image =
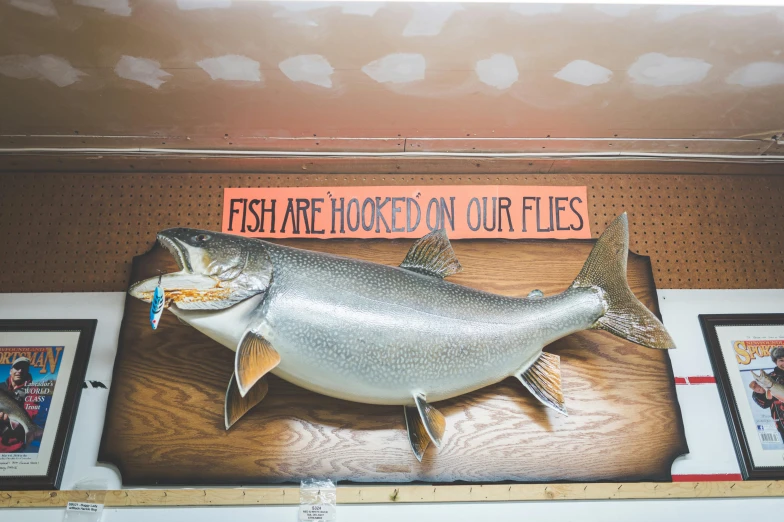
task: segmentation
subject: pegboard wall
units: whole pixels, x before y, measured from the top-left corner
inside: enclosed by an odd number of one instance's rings
[[[223,187],[242,187],[439,184],[587,185],[592,234],[597,238],[614,216],[627,210],[630,222],[631,250],[651,257],[657,288],[784,288],[784,177],[770,176],[569,174],[452,175],[370,174],[366,175],[114,174],[0,174],[0,292],[122,291],[127,288],[132,258],[152,248],[157,231],[177,225],[216,230],[221,228]]]

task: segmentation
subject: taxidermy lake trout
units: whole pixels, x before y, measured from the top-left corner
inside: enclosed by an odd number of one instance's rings
[[[547,296],[536,290],[525,298],[511,298],[468,288],[443,279],[462,270],[443,228],[416,241],[399,267],[287,247],[256,239],[183,228],[168,229],[158,234],[158,240],[175,258],[181,271],[161,276],[160,285],[166,294],[166,307],[183,321],[235,352],[235,369],[225,397],[225,420],[227,429],[268,393],[264,375],[270,373],[314,392],[355,402],[402,406],[412,450],[420,461],[431,440],[439,448],[446,426],[445,418],[431,403],[459,396],[514,376],[542,403],[566,415],[561,383],[560,357],[543,351],[544,346],[571,333],[587,329],[601,329],[638,344],[655,349],[675,348],[672,340],[660,321],[634,296],[627,283],[628,224],[625,213],[614,220],[599,239],[573,284],[559,295]],[[150,302],[159,283],[159,276],[133,284],[129,291],[132,296]]]

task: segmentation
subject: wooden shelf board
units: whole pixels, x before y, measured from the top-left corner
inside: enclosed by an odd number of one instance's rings
[[[624,483],[520,484],[464,485],[338,486],[337,491],[338,504],[468,502],[530,501],[551,500],[613,500],[777,497],[784,496],[784,481],[730,481],[726,482]],[[51,508],[64,507],[68,501],[95,502],[104,501],[106,507],[114,508],[129,507],[239,506],[264,505],[299,505],[299,487],[257,487],[251,488],[176,489],[144,489],[105,491],[0,491],[0,508]]]

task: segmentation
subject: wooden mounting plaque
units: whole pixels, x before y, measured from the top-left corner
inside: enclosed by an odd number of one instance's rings
[[[229,431],[224,430],[223,405],[225,389],[233,369],[233,353],[165,312],[157,332],[148,323],[149,305],[127,297],[99,459],[120,469],[125,486],[282,483],[315,476],[355,482],[434,482],[668,481],[673,459],[688,452],[668,352],[643,348],[601,331],[578,332],[545,348],[561,356],[563,389],[570,417],[563,417],[540,404],[513,378],[467,395],[436,403],[448,420],[442,449],[429,448],[422,463],[417,462],[409,447],[401,407],[358,404],[318,395],[271,376],[268,396]],[[524,296],[537,287],[547,295],[565,290],[577,274],[595,241],[471,241],[455,241],[452,245],[465,270],[450,281],[503,295]],[[280,243],[395,265],[402,260],[412,242],[407,240],[290,240]],[[658,313],[656,294],[649,258],[630,254],[628,273],[630,286],[641,301]],[[134,260],[131,281],[178,269],[166,251],[158,247]]]

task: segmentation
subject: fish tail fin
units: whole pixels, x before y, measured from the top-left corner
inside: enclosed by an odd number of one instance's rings
[[[29,446],[33,441],[42,437],[43,433],[43,429],[40,427],[34,424],[30,430],[26,432],[25,437],[25,444]]]
[[[636,298],[627,283],[627,262],[629,239],[627,214],[623,213],[610,224],[598,240],[579,274],[571,286],[577,288],[593,287],[601,290],[606,307],[604,315],[598,319],[593,328],[607,331],[617,336],[643,346],[656,349],[668,349],[675,348],[674,342],[660,320]]]

